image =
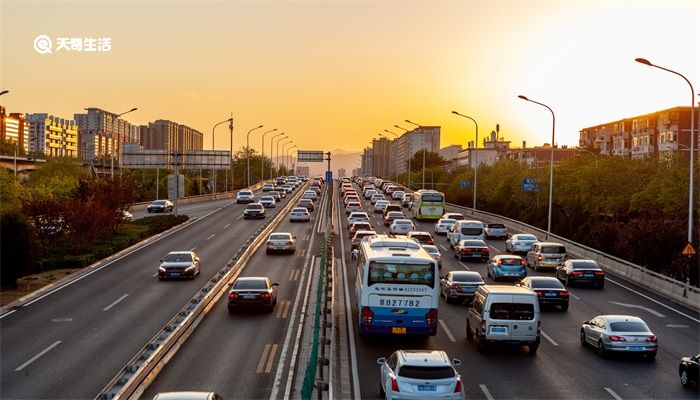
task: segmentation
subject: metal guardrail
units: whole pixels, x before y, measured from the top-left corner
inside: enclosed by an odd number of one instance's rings
[[[216,200],[222,198],[226,198],[235,196],[240,190],[250,190],[255,191],[261,188],[268,181],[262,181],[248,187],[229,191],[205,194],[200,195],[186,196],[178,200],[181,202],[184,201],[186,202],[182,204],[192,203],[194,202],[203,201]],[[139,202],[131,204],[130,208],[134,210],[138,209],[145,208],[155,200],[150,200],[152,201]]]
[[[308,185],[308,183],[298,189],[283,208],[271,219],[266,221],[243,245],[216,275],[147,343],[105,387],[97,396],[95,400],[105,400],[139,398],[143,392],[153,381],[179,348],[187,339],[220,297],[228,288],[228,282],[234,279],[241,273],[247,262],[262,243],[266,241],[266,235],[274,229],[287,214]]]

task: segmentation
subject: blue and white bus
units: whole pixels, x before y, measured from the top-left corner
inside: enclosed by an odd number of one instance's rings
[[[362,241],[356,261],[357,265],[356,296],[358,304],[359,331],[361,335],[372,334],[403,335],[420,335],[431,336],[437,333],[439,294],[440,286],[437,262],[417,242],[405,237],[390,237],[386,235],[378,235]]]

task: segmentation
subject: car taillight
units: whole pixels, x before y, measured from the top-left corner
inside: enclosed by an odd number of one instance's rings
[[[363,307],[361,313],[361,318],[364,323],[368,325],[372,323],[374,313],[373,312],[369,307]]]
[[[461,286],[458,284],[453,284],[449,287],[452,289],[459,290],[461,289]]]
[[[560,291],[559,294],[560,296],[565,297],[569,297],[569,295],[568,291]]]
[[[603,271],[596,271],[595,274],[597,276],[604,276],[605,274],[605,272]]]
[[[287,245],[291,245],[294,243],[291,241],[287,241],[286,243]]]
[[[651,342],[656,343],[657,341],[657,337],[655,336],[651,336],[645,339],[646,342]]]
[[[499,260],[497,264],[497,266],[502,266],[503,263],[502,260]]]
[[[235,299],[239,296],[235,293],[230,293],[229,295],[229,299]]]
[[[525,261],[521,259],[520,261],[520,265],[523,266],[527,265],[526,264]]]
[[[261,298],[265,299],[269,299],[271,295],[267,292],[263,292],[261,295]]]
[[[542,259],[542,255],[538,255],[537,257],[538,261],[541,261]]]
[[[426,321],[429,326],[433,326],[437,325],[437,309],[435,308],[431,308],[425,315]]]
[[[396,378],[392,376],[391,381],[391,388],[393,392],[400,392],[398,382]]]
[[[485,248],[481,249],[482,254],[483,253],[487,253],[487,254],[489,253],[489,249],[488,248]]]
[[[434,243],[435,242],[431,239],[430,238],[427,242],[428,244],[433,245]]]
[[[614,336],[609,336],[609,338],[611,341],[618,342],[626,341],[627,340],[623,337],[619,336],[612,335]]]
[[[473,250],[470,248],[464,248],[463,251],[465,252],[469,252]]]
[[[579,271],[574,271],[570,274],[573,276],[578,276],[582,275],[583,272]]]
[[[535,293],[536,293],[538,297],[543,295],[543,292],[538,290],[536,290]]]
[[[462,384],[461,379],[457,379],[454,391],[454,393],[460,393],[462,390]]]

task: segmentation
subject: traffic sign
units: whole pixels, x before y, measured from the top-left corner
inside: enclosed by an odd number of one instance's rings
[[[320,162],[324,161],[324,153],[321,151],[313,151],[297,150],[297,162]]]
[[[538,192],[542,189],[538,186],[535,178],[523,178],[522,181],[522,192]]]
[[[684,255],[691,256],[696,254],[696,252],[694,248],[691,243],[687,243],[687,244],[683,250],[682,253]]]
[[[465,189],[472,188],[472,181],[470,180],[464,180],[464,179],[460,181],[460,187],[461,189]]]

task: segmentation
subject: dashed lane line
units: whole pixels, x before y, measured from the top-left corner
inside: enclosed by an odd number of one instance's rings
[[[125,294],[103,309],[103,311],[107,311],[124,299],[130,295],[127,293]]]
[[[548,335],[543,331],[541,331],[542,336],[546,339],[554,346],[558,346],[558,343],[555,341]]]
[[[213,234],[206,239],[207,241],[214,237],[216,234]]]
[[[608,387],[604,387],[604,388],[610,395],[612,397],[616,400],[623,400],[620,396],[616,394],[613,390]]]
[[[486,386],[485,384],[479,384],[479,386],[481,390],[484,394],[487,399],[490,400],[495,400]]]
[[[449,339],[453,342],[457,342],[455,338],[442,319],[439,319],[439,322]]]
[[[20,371],[29,365],[61,343],[63,342],[61,341],[57,341],[52,344],[30,359],[26,362],[15,369],[15,371]]]

